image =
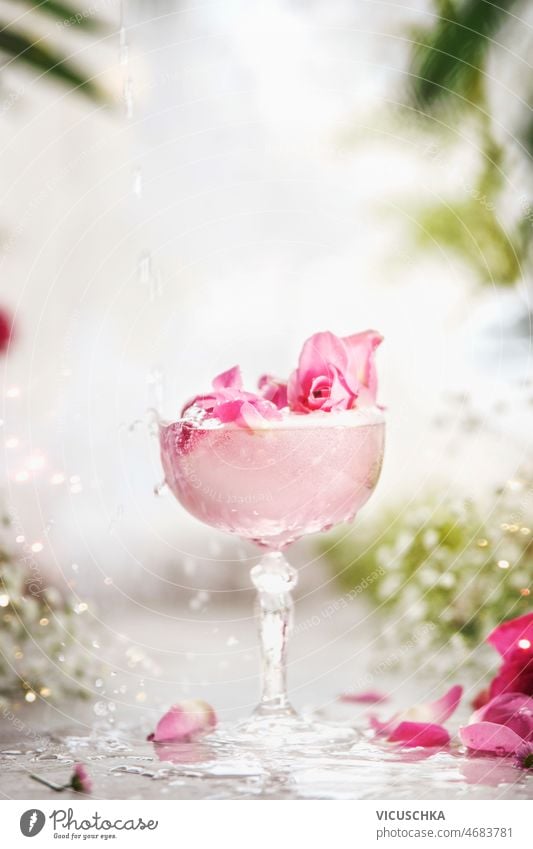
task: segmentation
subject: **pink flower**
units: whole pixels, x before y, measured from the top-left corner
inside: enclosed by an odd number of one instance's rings
[[[266,374],[261,376],[258,382],[258,387],[263,397],[274,404],[279,410],[288,406],[287,391],[287,383],[276,379]]]
[[[530,760],[533,753],[533,698],[520,693],[507,692],[497,696],[473,714],[468,725],[460,728],[459,735],[463,744],[473,751],[504,756],[515,756],[522,766],[531,766]]]
[[[494,629],[486,640],[501,654],[503,661],[499,671],[487,689],[478,695],[474,702],[474,707],[479,707],[499,694],[509,692],[522,693],[533,697],[533,612],[505,622]]]
[[[182,417],[193,405],[204,410],[208,418],[215,418],[224,423],[232,422],[240,426],[247,427],[253,429],[262,427],[270,420],[281,418],[281,414],[275,404],[266,398],[243,390],[240,368],[236,366],[214,378],[212,385],[213,390],[210,394],[197,396],[185,405],[182,411]]]
[[[384,723],[371,716],[371,725],[379,736],[384,736],[389,742],[400,742],[407,746],[433,747],[446,745],[450,739],[450,735],[442,724],[454,713],[462,697],[462,686],[455,685],[439,699],[433,702],[416,705],[397,714]]]
[[[200,735],[212,730],[217,725],[217,718],[214,709],[203,700],[187,700],[172,706],[159,721],[154,732],[147,736],[147,740],[159,743],[189,742]]]
[[[12,335],[12,320],[8,313],[2,308],[0,308],[0,353],[4,353],[7,349]]]
[[[69,786],[77,792],[87,793],[87,794],[91,793],[93,786],[92,780],[85,766],[78,762],[74,767],[72,778]]]
[[[329,332],[316,333],[305,342],[300,355],[298,367],[290,376],[287,389],[288,401],[290,409],[297,412],[307,413],[319,410],[325,411],[351,409],[357,406],[373,405],[376,400],[377,380],[374,362],[374,352],[382,340],[381,334],[371,330],[348,337],[340,338]]]

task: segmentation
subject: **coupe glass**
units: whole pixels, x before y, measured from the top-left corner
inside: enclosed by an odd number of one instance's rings
[[[262,558],[251,570],[251,579],[257,590],[257,605],[262,663],[262,693],[260,702],[252,717],[239,725],[235,731],[239,740],[252,742],[305,743],[343,739],[354,733],[341,725],[318,723],[299,717],[288,700],[286,679],[287,645],[293,617],[292,591],[297,581],[297,573],[284,556],[285,548],[304,535],[328,530],[338,523],[351,521],[373,492],[380,474],[384,447],[384,421],[381,413],[374,409],[294,415],[253,430],[233,424],[222,424],[216,420],[187,417],[175,422],[160,424],[161,457],[167,485],[184,508],[206,524],[253,542],[264,551]]]

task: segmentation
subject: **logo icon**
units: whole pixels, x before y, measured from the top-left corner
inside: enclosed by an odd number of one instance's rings
[[[44,813],[38,809],[29,809],[23,813],[20,819],[20,828],[23,835],[27,837],[33,837],[40,833],[45,824],[46,818]]]

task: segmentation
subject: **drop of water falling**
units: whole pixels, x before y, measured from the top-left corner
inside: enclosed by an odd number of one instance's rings
[[[129,56],[129,48],[127,38],[127,32],[125,26],[121,25],[119,32],[119,60],[121,65],[125,66],[128,64]]]
[[[161,407],[164,401],[165,377],[163,369],[159,366],[155,366],[150,371],[148,375],[148,385],[156,407]]]
[[[131,77],[128,75],[124,81],[123,88],[123,99],[126,116],[128,119],[133,117],[134,100],[133,95],[133,85]]]
[[[108,710],[106,702],[99,701],[94,704],[93,710],[96,715],[102,717],[107,715]]]
[[[155,496],[160,496],[165,490],[167,485],[165,480],[162,480],[161,482],[155,485],[154,486],[153,491]]]
[[[143,177],[142,170],[139,166],[133,169],[133,193],[136,198],[140,200],[143,194]]]

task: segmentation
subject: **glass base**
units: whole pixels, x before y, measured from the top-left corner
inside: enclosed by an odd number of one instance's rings
[[[250,750],[274,753],[279,752],[285,755],[303,754],[307,752],[324,752],[331,750],[347,749],[360,739],[360,734],[351,727],[338,724],[317,721],[310,717],[300,716],[289,709],[285,713],[272,715],[257,713],[248,719],[232,725],[222,725],[208,738],[216,744],[228,745]]]

